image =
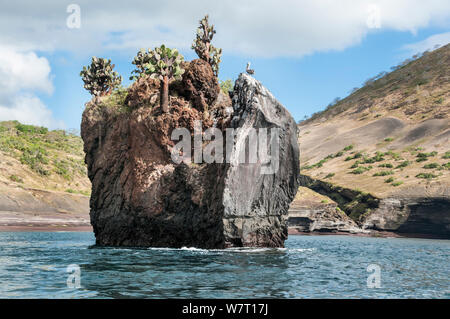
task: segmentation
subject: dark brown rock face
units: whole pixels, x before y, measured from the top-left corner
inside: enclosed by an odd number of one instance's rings
[[[91,208],[90,215],[96,238],[97,245],[106,246],[165,247],[179,247],[222,248],[236,246],[282,247],[287,236],[287,213],[289,205],[296,193],[299,168],[296,123],[289,114],[260,83],[243,74],[236,83],[235,98],[233,102],[233,127],[238,128],[280,128],[279,168],[272,174],[260,174],[262,163],[238,164],[237,157],[247,150],[240,141],[245,140],[247,129],[237,132],[230,163],[194,164],[175,164],[170,158],[174,142],[170,139],[173,128],[184,127],[193,133],[194,121],[203,119],[203,129],[212,125],[199,110],[190,107],[192,101],[171,97],[170,113],[161,114],[156,107],[139,107],[127,112],[118,112],[99,103],[89,103],[83,114],[81,134],[83,138],[89,177],[92,183]],[[204,99],[209,89],[196,87],[192,79],[186,89],[195,88]],[[230,108],[226,98],[220,102],[222,109]],[[214,104],[212,96],[208,95],[207,100]],[[195,75],[193,79],[202,77]]]
[[[156,104],[159,100],[159,95],[160,85],[159,81],[151,79],[147,77],[140,78],[130,87],[125,103],[128,107],[134,108],[147,105]]]
[[[184,95],[188,100],[192,101],[195,108],[202,112],[209,109],[208,108],[217,98],[220,91],[220,87],[210,65],[202,59],[196,59],[189,63],[183,76]]]

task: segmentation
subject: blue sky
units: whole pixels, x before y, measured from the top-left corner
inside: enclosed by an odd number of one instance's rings
[[[410,1],[408,7],[415,6],[410,13],[411,19],[405,19],[401,6],[392,7],[385,1],[378,1],[382,13],[378,26],[366,27],[365,7],[349,13],[349,8],[359,8],[347,0],[349,7],[338,17],[320,10],[330,8],[313,5],[308,1],[291,14],[285,10],[282,23],[273,22],[269,3],[267,9],[259,8],[254,21],[247,21],[246,15],[252,7],[250,1],[243,1],[243,5],[235,15],[232,24],[223,12],[225,5],[209,7],[212,22],[216,22],[217,36],[216,45],[222,47],[224,52],[219,78],[235,80],[248,61],[252,61],[252,68],[256,70],[255,77],[267,87],[291,113],[297,121],[308,115],[321,110],[336,97],[345,97],[352,88],[359,86],[368,78],[397,64],[416,53],[432,47],[437,43],[443,45],[450,41],[450,7],[446,1],[431,1],[427,7],[420,7],[420,2]],[[170,8],[162,7],[159,15],[155,12],[154,20],[150,25],[137,11],[103,10],[94,15],[96,8],[84,9],[89,4],[80,4],[82,27],[78,30],[66,30],[64,23],[67,15],[64,1],[56,6],[54,1],[42,4],[47,10],[37,11],[36,17],[29,22],[29,27],[12,23],[0,24],[0,29],[12,36],[0,36],[0,62],[19,67],[21,63],[36,70],[35,74],[26,78],[10,68],[0,67],[0,76],[17,77],[16,86],[9,84],[0,89],[0,120],[16,119],[27,122],[49,126],[53,128],[79,129],[84,105],[91,97],[83,88],[79,73],[83,65],[89,64],[92,55],[111,58],[118,72],[123,76],[125,86],[131,82],[127,79],[133,69],[131,61],[140,47],[152,48],[162,42],[178,47],[188,61],[196,57],[190,47],[199,15],[195,10],[174,22],[167,12]],[[11,6],[4,13],[19,18],[27,13]],[[142,26],[154,31],[142,33]],[[118,16],[123,23],[114,23]],[[53,10],[61,15],[48,14]],[[192,1],[200,6],[203,1]],[[307,19],[315,14],[318,19]],[[69,42],[68,35],[74,38]],[[240,22],[239,15],[244,17]]]
[[[361,43],[343,50],[311,54],[298,58],[258,58],[244,57],[224,52],[219,77],[222,80],[230,79],[234,80],[245,68],[247,61],[251,61],[252,68],[256,70],[254,77],[263,83],[291,113],[296,120],[301,120],[305,116],[321,110],[325,107],[336,97],[346,97],[352,88],[361,86],[364,81],[382,71],[389,71],[391,67],[412,56],[414,51],[405,47],[409,44],[422,41],[435,34],[439,34],[448,31],[443,29],[429,28],[415,33],[394,31],[376,32],[367,36]],[[42,95],[42,100],[49,106],[56,118],[62,119],[68,128],[79,128],[84,103],[90,99],[89,93],[83,89],[79,73],[83,65],[89,64],[89,57],[82,57],[67,53],[59,53],[51,55],[43,54],[50,62],[54,76],[53,80],[55,91],[52,96]],[[128,77],[133,69],[132,60],[135,54],[118,54],[112,51],[107,57],[112,59],[116,66],[116,70],[123,76],[125,86],[130,83]],[[194,53],[189,50],[180,50],[187,60],[196,58]]]

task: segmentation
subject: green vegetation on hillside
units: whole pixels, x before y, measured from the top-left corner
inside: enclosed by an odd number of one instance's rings
[[[22,124],[16,121],[9,121],[7,122],[0,122],[0,151],[6,155],[15,158],[22,164],[27,166],[33,171],[41,176],[49,176],[55,174],[61,176],[67,180],[71,180],[76,176],[86,176],[86,168],[84,163],[83,142],[79,136],[60,130],[49,131],[47,128]],[[15,177],[10,177],[11,180],[19,180]]]
[[[416,161],[419,162],[427,161],[430,157],[435,157],[438,153],[435,151],[428,153],[418,153],[416,157],[417,157]]]
[[[353,145],[351,145],[346,147],[343,150],[338,152],[334,154],[330,154],[323,159],[316,163],[312,165],[306,165],[300,168],[303,170],[303,169],[308,170],[315,168],[319,168],[323,166],[326,162],[335,158],[338,158],[346,154],[344,153],[353,149]]]
[[[418,178],[425,179],[433,179],[437,177],[437,175],[430,173],[421,173],[415,176]]]
[[[394,172],[392,171],[380,171],[382,172],[378,172],[373,175],[374,177],[383,176],[394,175]]]

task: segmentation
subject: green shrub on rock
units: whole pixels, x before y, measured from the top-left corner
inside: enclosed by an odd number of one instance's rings
[[[151,55],[150,50],[141,49],[137,54],[133,61],[132,60],[132,64],[136,65],[137,69],[132,71],[132,74],[134,73],[138,75],[131,75],[130,80],[135,80],[141,76],[145,74],[146,69],[146,65],[151,62]]]
[[[228,94],[228,93],[233,91],[234,87],[232,80],[228,79],[224,81],[222,81],[220,82],[220,86],[223,93]]]

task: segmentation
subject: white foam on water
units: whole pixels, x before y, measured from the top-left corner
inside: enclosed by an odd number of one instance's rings
[[[192,247],[182,247],[181,250],[194,251],[208,251],[207,249],[203,249]]]
[[[288,252],[312,252],[316,251],[316,248],[297,248],[293,249],[288,249]]]
[[[267,252],[282,251],[286,249],[284,248],[266,248],[248,247],[238,247],[234,248],[231,248],[223,250],[220,251],[229,252],[249,253],[265,252]]]
[[[249,253],[272,252],[283,252],[289,250],[286,248],[269,248],[247,247],[236,247],[224,249],[205,249],[193,247],[172,248],[154,247],[149,247],[148,250],[167,251],[186,251],[190,252],[209,253],[213,252],[222,253]]]
[[[156,250],[166,251],[181,250],[178,248],[169,248],[165,247],[167,248],[163,247],[149,247],[145,249],[150,250]]]

